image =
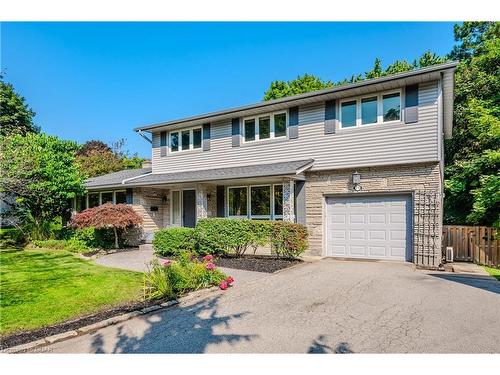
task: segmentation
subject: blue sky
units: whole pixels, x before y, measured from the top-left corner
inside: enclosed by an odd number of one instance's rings
[[[138,126],[260,101],[271,80],[290,80],[306,72],[336,81],[371,69],[375,57],[380,57],[384,66],[398,59],[412,60],[429,49],[439,54],[448,53],[453,45],[453,23],[180,23],[1,23],[1,70],[37,113],[36,122],[45,132],[82,143],[90,139],[100,139],[108,142],[122,138],[127,139],[126,148],[145,157],[150,157],[150,145],[131,129]]]

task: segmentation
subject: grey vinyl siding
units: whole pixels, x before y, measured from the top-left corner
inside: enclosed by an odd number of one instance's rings
[[[262,141],[250,144],[242,143],[240,147],[232,147],[231,120],[213,122],[211,126],[211,149],[207,153],[200,150],[170,154],[166,157],[160,158],[159,133],[153,133],[153,173],[168,173],[172,172],[277,162],[313,158],[315,162],[312,170],[319,170],[425,162],[438,160],[438,142],[437,135],[438,113],[437,106],[438,90],[437,81],[419,85],[419,97],[418,122],[410,124],[401,123],[383,124],[352,129],[337,129],[336,134],[324,135],[324,101],[299,107],[299,137],[294,139]]]

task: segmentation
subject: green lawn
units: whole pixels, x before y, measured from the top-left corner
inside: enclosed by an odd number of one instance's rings
[[[494,268],[492,268],[484,266],[484,268],[490,275],[494,277],[498,280],[500,281],[500,269]]]
[[[1,250],[0,255],[0,335],[6,335],[21,330],[32,329],[57,323],[75,317],[99,311],[107,307],[119,305],[126,302],[135,301],[141,298],[143,279],[141,273],[118,270],[99,266],[79,258],[67,251],[9,250]]]

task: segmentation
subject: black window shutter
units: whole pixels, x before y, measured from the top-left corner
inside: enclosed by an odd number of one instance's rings
[[[335,100],[330,100],[325,102],[325,115],[324,134],[334,134],[336,129],[336,119]]]
[[[298,133],[298,123],[299,117],[298,119],[299,112],[299,108],[300,107],[296,106],[294,107],[290,107],[289,110],[289,139],[294,139],[298,138],[299,134]]]
[[[203,138],[202,145],[203,151],[209,151],[210,149],[211,128],[211,127],[209,122],[205,124],[203,124]]]
[[[162,157],[167,155],[167,133],[166,131],[162,131],[161,133],[160,131],[160,139],[161,155]]]
[[[232,121],[232,147],[239,147],[240,145],[240,119],[238,118],[233,118]]]
[[[418,84],[406,86],[405,93],[405,123],[413,123],[418,122]]]
[[[225,217],[225,208],[224,210],[225,204],[225,187],[223,186],[217,186],[216,191],[216,195],[217,217]]]
[[[126,191],[126,204],[133,204],[133,189],[131,188],[127,188]]]

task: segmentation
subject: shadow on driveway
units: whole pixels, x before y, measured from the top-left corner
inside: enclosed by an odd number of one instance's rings
[[[500,294],[500,282],[490,276],[483,275],[453,274],[448,273],[446,274],[429,273],[429,275],[437,278],[445,280],[459,283],[467,285],[473,287],[485,290],[493,293]]]
[[[232,320],[239,319],[246,315],[246,312],[228,315],[218,315],[217,308],[220,295],[185,307],[177,307],[173,310],[169,309],[164,313],[146,316],[138,326],[130,328],[125,325],[117,326],[113,332],[99,333],[93,336],[91,344],[92,352],[97,353],[204,353],[208,345],[226,343],[232,344],[242,341],[250,341],[258,335],[226,334],[217,334],[217,328],[226,329]]]
[[[341,342],[333,347],[326,344],[326,335],[319,335],[313,342],[309,348],[307,354],[347,354],[354,353],[350,348],[349,344],[346,342]]]

